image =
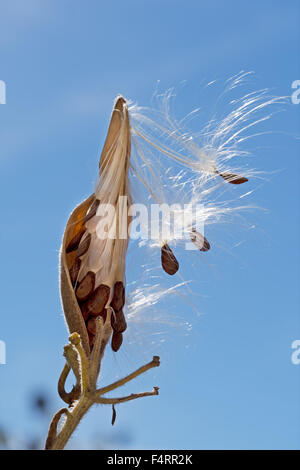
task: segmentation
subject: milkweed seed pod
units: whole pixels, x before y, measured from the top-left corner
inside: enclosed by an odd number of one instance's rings
[[[127,104],[123,97],[118,97],[115,102],[107,135],[99,162],[99,172],[100,178],[94,193],[76,207],[70,216],[64,233],[60,256],[60,286],[62,302],[65,317],[70,333],[76,332],[80,334],[84,350],[89,356],[95,340],[96,326],[96,317],[100,316],[106,321],[108,308],[111,313],[110,318],[112,330],[112,348],[115,352],[120,348],[127,325],[123,311],[125,300],[125,261],[128,244],[128,227],[130,220],[128,216],[128,207],[132,202],[128,177],[131,148],[131,136]]]

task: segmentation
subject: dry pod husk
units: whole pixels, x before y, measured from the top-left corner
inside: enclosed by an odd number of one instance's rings
[[[114,205],[119,220],[128,220],[127,211],[132,199],[130,192],[128,177],[130,152],[131,152],[129,116],[126,102],[122,97],[118,97],[115,103],[106,139],[100,159],[99,166],[100,180],[95,192],[75,208],[70,216],[64,233],[60,256],[60,288],[63,308],[65,317],[70,333],[78,332],[80,335],[85,352],[89,356],[94,343],[94,337],[96,330],[95,317],[100,316],[106,321],[106,309],[111,307],[111,322],[114,326],[112,341],[112,349],[117,352],[123,341],[122,333],[126,330],[126,322],[123,309],[125,302],[125,260],[128,243],[128,239],[118,238],[118,231],[115,239],[98,237],[97,228],[100,217],[96,216],[100,203]],[[127,206],[120,209],[118,202],[120,196],[127,196]]]
[[[77,300],[69,272],[75,261],[75,252],[66,253],[66,248],[71,240],[79,233],[82,231],[83,225],[83,220],[88,210],[94,199],[94,195],[92,195],[84,201],[78,206],[72,212],[67,224],[64,235],[60,255],[60,290],[64,314],[70,333],[76,332],[80,334],[83,346],[87,355],[90,354],[89,340],[85,324],[78,301]]]

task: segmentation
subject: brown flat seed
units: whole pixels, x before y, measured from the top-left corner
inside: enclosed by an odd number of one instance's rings
[[[179,268],[179,264],[177,260],[172,251],[168,245],[169,244],[165,244],[161,249],[161,263],[164,270],[164,271],[170,275],[174,275],[178,270]]]
[[[112,408],[112,419],[111,424],[114,425],[116,418],[116,411],[113,403]]]
[[[91,333],[88,331],[89,342],[91,349],[93,345],[94,344],[95,336]]]
[[[114,332],[112,336],[111,346],[113,351],[116,352],[118,351],[121,346],[123,341],[123,337],[122,333],[120,333]]]
[[[106,285],[101,284],[101,285],[96,288],[88,300],[87,305],[88,310],[90,314],[95,315],[96,315],[100,314],[103,310],[109,298],[110,292],[110,288]]]
[[[80,306],[82,315],[85,321],[87,320],[89,316],[89,312],[87,306],[87,302],[85,302]]]
[[[96,318],[98,318],[94,316],[90,316],[87,322],[87,327],[88,331],[94,335],[96,335]],[[104,309],[99,316],[101,316],[103,319],[104,324],[106,320],[107,311]]]
[[[103,309],[103,310],[100,314],[100,315],[103,319],[104,323],[106,322],[107,313],[107,309]]]
[[[80,304],[80,306],[82,315],[85,321],[89,318],[87,317],[94,317],[100,315],[104,318],[104,322],[106,319],[106,314],[107,312],[105,308],[104,310],[99,313],[94,314],[90,311],[89,307],[88,300]]]
[[[88,234],[85,238],[79,245],[76,252],[76,256],[77,258],[81,256],[86,253],[89,247],[91,240],[91,234]]]
[[[97,318],[93,317],[89,319],[87,323],[87,327],[88,331],[94,335],[96,334],[96,319]]]
[[[75,260],[69,271],[71,282],[73,286],[75,285],[78,275],[80,269],[81,261],[79,258],[75,258]]]
[[[69,253],[77,249],[81,240],[82,237],[85,232],[85,228],[83,227],[71,240],[66,247],[66,253]]]
[[[115,333],[122,333],[126,330],[127,326],[126,320],[124,315],[123,310],[120,310],[111,315],[111,325]]]
[[[123,284],[123,282],[119,281],[114,284],[114,288],[113,297],[111,303],[112,308],[116,311],[117,311],[121,310],[124,305],[125,297],[125,290]]]
[[[79,284],[76,290],[76,296],[79,301],[85,301],[93,291],[94,290],[95,282],[95,273],[91,271],[89,271]]]
[[[85,223],[90,220],[90,219],[96,215],[97,210],[100,203],[100,201],[99,199],[95,199],[88,212],[86,216],[84,217],[83,222],[84,223]]]
[[[237,184],[242,184],[248,181],[248,178],[240,176],[235,174],[227,173],[219,173],[220,176],[229,183],[239,185]]]
[[[192,233],[191,231],[190,236],[191,240],[200,251],[205,252],[209,250],[210,248],[210,244],[206,238],[205,236],[195,230],[195,228],[192,228]]]

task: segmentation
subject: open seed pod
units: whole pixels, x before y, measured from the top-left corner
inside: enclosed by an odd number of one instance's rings
[[[114,351],[118,350],[122,343],[122,334],[126,328],[126,322],[121,313],[125,303],[125,262],[128,243],[128,207],[132,201],[128,178],[131,143],[130,127],[127,104],[124,98],[118,97],[115,102],[107,135],[100,159],[99,166],[100,179],[94,193],[75,208],[70,216],[64,233],[60,256],[60,288],[63,308],[65,317],[70,333],[79,332],[85,352],[89,356],[93,347],[95,339],[93,326],[97,316],[101,316],[104,322],[107,317],[106,313],[109,306],[112,313],[116,337],[111,345]],[[100,210],[108,206],[114,208],[114,215],[106,218]],[[101,232],[101,221],[106,220],[105,230]],[[120,227],[124,220],[127,237],[123,237],[125,227]],[[116,236],[108,236],[116,228]],[[120,205],[120,199],[127,202]]]
[[[74,210],[69,218],[64,234],[60,255],[60,289],[63,308],[65,317],[70,333],[76,332],[80,334],[83,346],[87,355],[91,354],[90,353],[89,341],[87,331],[80,307],[75,294],[70,275],[70,270],[74,264],[75,260],[75,252],[66,253],[66,248],[70,242],[83,228],[83,220],[94,199],[94,195],[92,195],[84,201],[78,206]]]

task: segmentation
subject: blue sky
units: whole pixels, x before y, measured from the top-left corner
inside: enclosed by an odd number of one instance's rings
[[[97,160],[105,135],[114,98],[119,93],[142,105],[149,105],[158,80],[161,91],[173,86],[178,91],[174,107],[179,118],[200,105],[209,115],[226,80],[242,70],[255,72],[247,84],[250,90],[268,88],[274,95],[291,96],[291,82],[300,78],[300,10],[298,1],[184,1],[114,1],[108,2],[73,0],[2,0],[0,7],[0,77],[7,85],[7,105],[0,105],[1,228],[2,259],[0,339],[7,343],[7,365],[0,365],[1,396],[0,405],[0,423],[22,440],[23,436],[46,432],[46,427],[33,420],[26,407],[28,396],[37,389],[46,391],[53,399],[53,411],[60,406],[56,393],[56,383],[63,364],[62,349],[67,339],[58,292],[58,251],[66,220],[71,209],[93,190]],[[124,393],[151,389],[154,384],[160,387],[161,396],[124,404],[119,410],[115,428],[110,427],[110,409],[100,408],[91,411],[76,433],[76,445],[91,449],[97,432],[103,444],[121,448],[244,449],[292,449],[300,447],[300,367],[291,363],[291,342],[300,338],[299,301],[299,144],[300,106],[286,102],[281,111],[260,128],[267,132],[249,146],[256,168],[267,173],[263,181],[250,181],[251,203],[265,209],[251,212],[248,219],[257,228],[248,232],[237,224],[209,233],[218,248],[198,260],[193,259],[194,299],[201,312],[200,318],[193,314],[184,299],[162,307],[194,325],[190,334],[180,328],[167,327],[160,336],[164,343],[155,340],[160,330],[142,325],[134,331],[139,344],[127,340],[118,354],[108,353],[104,369],[103,383],[127,373],[156,354],[161,355],[161,366],[125,388]],[[141,275],[143,259],[137,251],[128,261],[128,278],[131,283]],[[183,276],[190,276],[190,260],[184,256],[181,262]],[[217,80],[216,91],[206,91],[205,84]],[[162,284],[170,282],[161,276]]]

